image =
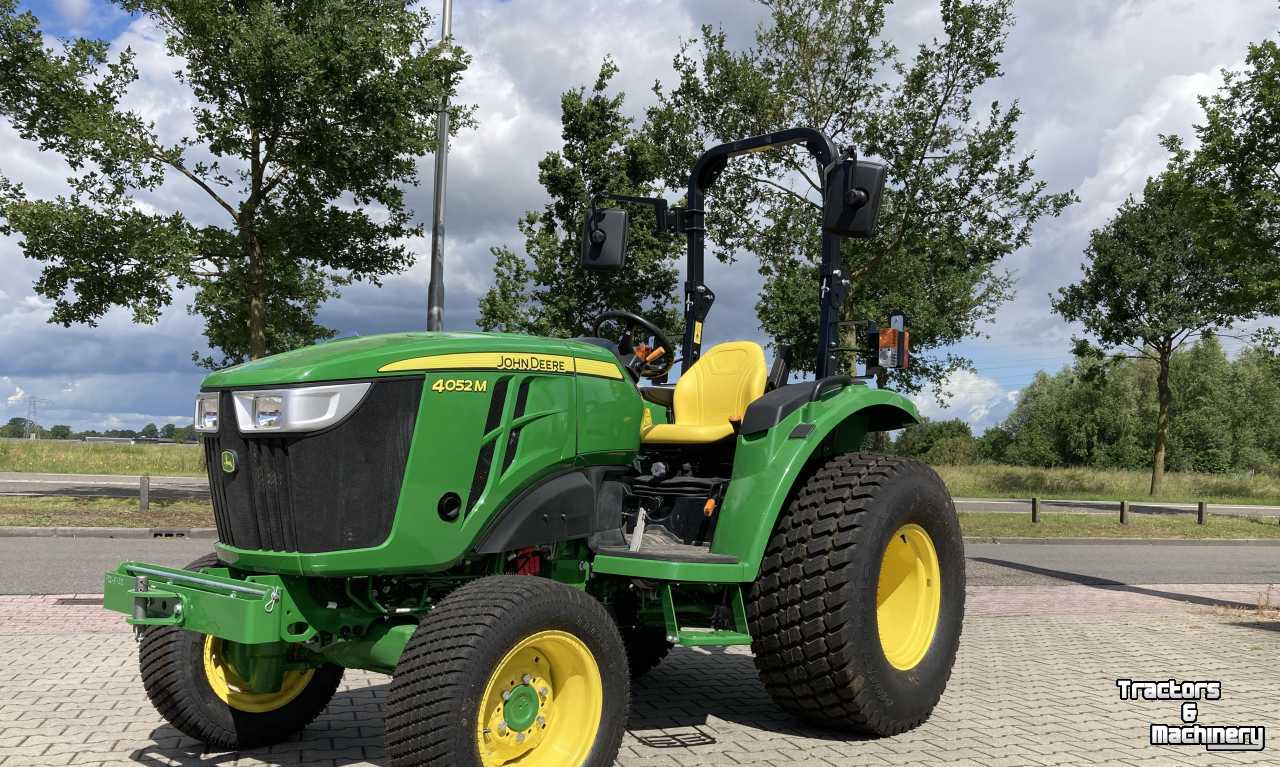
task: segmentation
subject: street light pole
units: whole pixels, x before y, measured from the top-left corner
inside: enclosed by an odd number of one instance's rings
[[[438,116],[436,133],[438,143],[435,160],[434,196],[431,247],[430,278],[428,289],[428,306],[427,329],[431,331],[443,330],[443,307],[444,299],[443,276],[445,199],[449,126],[448,96],[446,91]],[[441,41],[446,43],[451,36],[452,0],[443,0],[441,23]]]

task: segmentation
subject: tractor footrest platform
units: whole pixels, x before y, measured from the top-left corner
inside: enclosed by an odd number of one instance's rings
[[[738,559],[732,555],[716,554],[711,552],[709,547],[667,542],[651,544],[647,537],[639,551],[632,551],[627,547],[602,547],[597,550],[598,554],[625,558],[690,563],[727,564],[738,564]]]

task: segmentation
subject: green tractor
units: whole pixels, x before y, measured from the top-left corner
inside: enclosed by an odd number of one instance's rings
[[[631,680],[656,666],[672,647],[751,645],[761,682],[780,708],[814,724],[881,735],[899,733],[924,722],[944,691],[958,646],[965,600],[962,539],[949,493],[933,470],[912,460],[860,452],[868,432],[896,429],[918,420],[909,400],[834,371],[838,361],[839,307],[847,289],[839,265],[839,238],[872,233],[885,177],[882,167],[841,153],[816,129],[798,128],[712,147],[692,169],[685,208],[669,208],[663,200],[620,198],[653,206],[660,231],[688,237],[683,360],[662,329],[634,313],[606,312],[590,338],[558,339],[494,333],[403,333],[341,340],[262,359],[210,374],[197,397],[195,426],[202,434],[218,534],[214,554],[179,569],[128,561],[105,575],[105,604],[138,628],[142,679],[151,702],[173,726],[217,749],[241,749],[282,741],[308,725],[328,705],[348,667],[391,675],[384,725],[391,764],[547,767],[612,764],[627,724]],[[759,344],[740,340],[701,350],[702,328],[715,296],[703,281],[703,194],[734,155],[801,143],[814,156],[825,181],[817,379],[790,384],[783,354],[768,370]],[[593,205],[583,229],[582,266],[599,270],[623,265],[629,213]],[[888,327],[860,332],[870,365],[906,365],[906,324],[899,314]],[[664,381],[678,360],[682,371],[674,387]]]

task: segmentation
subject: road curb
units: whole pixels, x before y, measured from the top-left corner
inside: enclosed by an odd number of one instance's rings
[[[1055,538],[1023,537],[964,537],[965,544],[1027,544],[1050,545],[1169,545],[1192,546],[1280,546],[1280,538],[1220,539],[1129,538]]]
[[[97,527],[36,527],[0,526],[0,537],[53,537],[150,539],[165,538],[216,539],[216,528],[119,528]],[[1134,538],[1065,538],[999,537],[967,536],[963,539],[966,544],[1024,544],[1047,545],[1172,545],[1201,546],[1280,546],[1280,539],[1190,539]]]
[[[10,527],[0,526],[0,537],[58,537],[81,538],[173,539],[216,539],[216,528],[120,528],[98,527]]]

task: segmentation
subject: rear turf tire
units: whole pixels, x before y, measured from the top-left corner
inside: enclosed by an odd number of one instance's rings
[[[654,669],[665,659],[673,645],[667,638],[665,626],[639,625],[628,629],[622,633],[627,655],[631,680],[639,679]]]
[[[494,576],[478,579],[454,590],[420,621],[397,666],[386,703],[386,745],[391,767],[437,766],[482,767],[504,764],[606,767],[614,763],[627,721],[630,691],[626,652],[614,621],[602,604],[581,590],[537,576]],[[512,693],[512,712],[500,696],[503,689]]]
[[[959,642],[963,615],[965,581],[962,537],[949,493],[934,471],[916,460],[855,452],[830,458],[809,474],[777,521],[747,605],[756,664],[765,687],[778,706],[815,724],[879,735],[891,735],[913,728],[929,718],[949,679]],[[891,621],[895,583],[909,583],[893,569],[903,557],[912,562],[927,562],[934,553],[932,569],[921,564],[919,583],[918,601],[920,618]],[[883,564],[886,586],[881,590]]]
[[[639,605],[634,592],[625,589],[608,608],[616,623],[626,650],[631,680],[639,679],[654,669],[665,659],[673,645],[668,639],[665,625],[644,624],[639,615]]]
[[[151,627],[144,632],[140,645],[140,669],[145,690],[156,710],[175,728],[217,750],[235,750],[273,744],[285,740],[311,723],[329,704],[343,676],[343,668],[332,665],[321,666],[309,675],[295,678],[295,694],[272,710],[254,712],[237,709],[218,696],[206,671],[206,635],[173,627]],[[213,554],[190,563],[185,569],[194,571],[223,566]]]

